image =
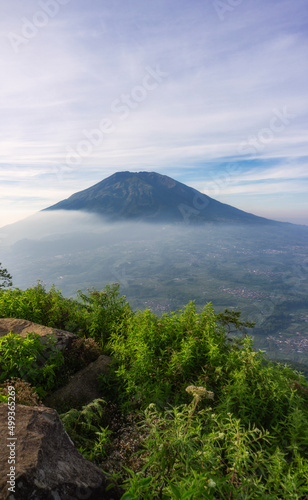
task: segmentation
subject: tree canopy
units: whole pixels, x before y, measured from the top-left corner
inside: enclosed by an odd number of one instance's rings
[[[12,286],[12,277],[9,273],[6,268],[3,268],[1,262],[0,264],[0,288],[5,288],[7,287]]]

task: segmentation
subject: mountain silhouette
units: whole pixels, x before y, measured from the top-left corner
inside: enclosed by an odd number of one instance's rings
[[[204,222],[247,223],[269,223],[274,221],[253,215],[226,204],[220,202],[190,187],[167,176],[152,172],[125,172],[116,173],[89,188],[74,194],[66,199],[44,210],[79,210],[99,214],[112,221],[123,220],[150,222],[181,223],[195,224]]]

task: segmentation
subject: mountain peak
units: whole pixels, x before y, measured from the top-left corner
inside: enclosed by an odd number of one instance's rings
[[[44,210],[81,210],[99,214],[112,221],[121,220],[134,220],[146,222],[183,223],[224,222],[250,223],[271,222],[267,219],[258,217],[217,201],[194,189],[165,175],[154,172],[143,171],[139,172],[121,171],[114,174],[89,188],[74,194],[66,199]]]

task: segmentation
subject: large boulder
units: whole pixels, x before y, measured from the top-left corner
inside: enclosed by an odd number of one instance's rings
[[[27,320],[11,318],[0,318],[0,337],[7,335],[9,333],[17,334],[24,338],[29,333],[35,333],[39,335],[44,339],[51,336],[56,340],[56,347],[60,350],[64,351],[65,348],[69,347],[72,341],[78,337],[74,334],[67,331],[44,326]]]
[[[8,425],[8,404],[0,404],[0,437],[2,445],[0,449],[0,500],[31,500],[79,500],[119,499],[124,492],[116,487],[106,490],[108,483],[104,474],[98,467],[84,458],[77,450],[68,436],[56,411],[50,408],[42,407],[32,407],[21,405],[15,405],[16,415],[15,441],[9,436]],[[16,468],[10,470],[10,466]],[[14,489],[9,491],[10,487]]]
[[[44,405],[56,408],[59,412],[63,412],[70,408],[78,408],[102,396],[101,390],[99,390],[97,378],[99,374],[103,373],[107,374],[109,370],[109,366],[112,361],[110,357],[104,355],[100,355],[97,360],[89,364],[89,365],[72,376],[68,384],[54,392],[44,400]]]

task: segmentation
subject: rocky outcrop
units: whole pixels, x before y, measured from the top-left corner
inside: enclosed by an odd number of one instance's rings
[[[109,366],[112,360],[109,356],[101,355],[97,360],[91,363],[85,368],[81,370],[71,377],[71,379],[68,384],[54,392],[43,401],[45,405],[55,408],[60,412],[65,411],[69,408],[76,408],[87,404],[93,400],[99,398],[102,394],[98,387],[97,376],[102,373],[108,373]]]
[[[67,331],[48,327],[25,320],[21,319],[9,318],[0,318],[0,337],[1,337],[10,333],[17,334],[24,338],[29,333],[35,333],[39,335],[44,339],[50,336],[56,339],[56,346],[58,349],[63,351],[64,349],[69,347],[72,341],[78,337],[74,334]]]
[[[86,460],[77,450],[68,436],[56,411],[50,408],[42,407],[30,407],[16,404],[15,439],[9,436],[8,425],[8,404],[0,404],[0,437],[2,445],[0,451],[0,500],[20,500],[78,500],[119,499],[124,492],[116,487],[106,490],[108,483],[102,471],[92,463]]]

